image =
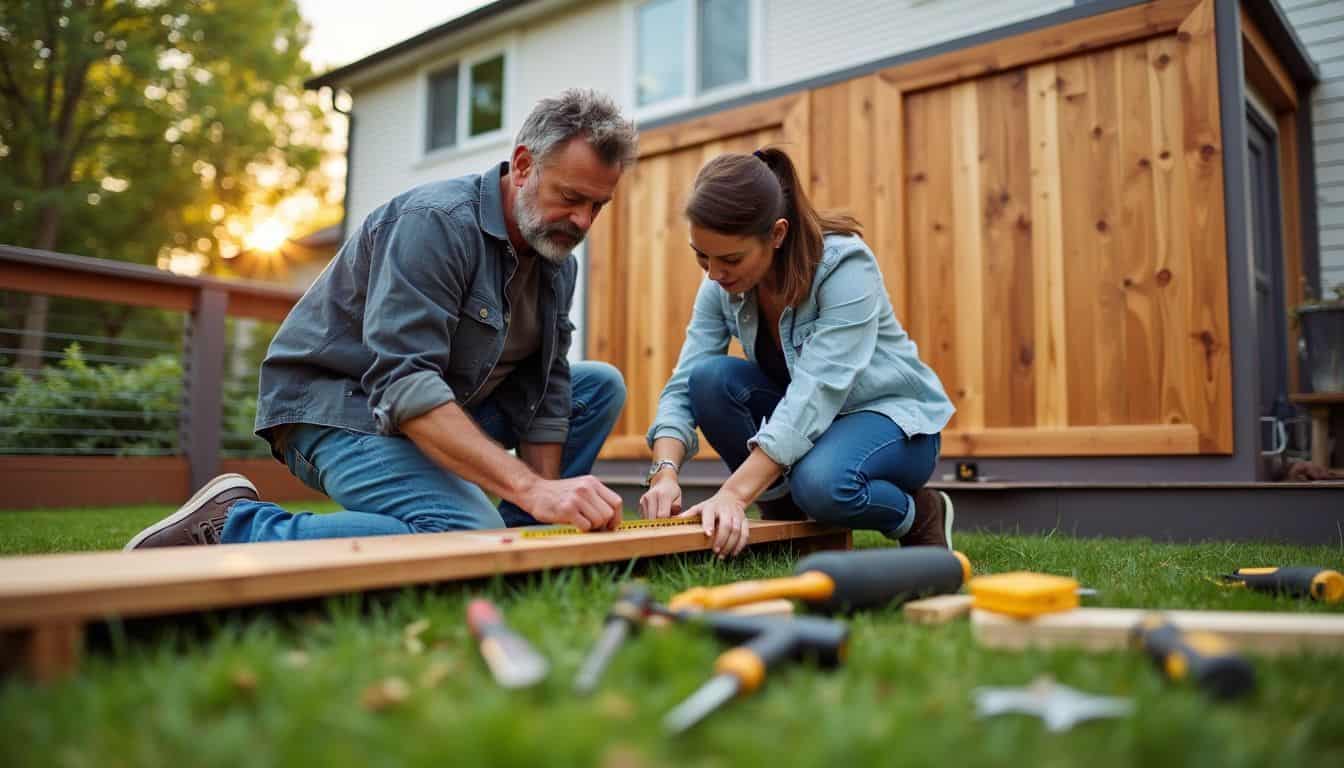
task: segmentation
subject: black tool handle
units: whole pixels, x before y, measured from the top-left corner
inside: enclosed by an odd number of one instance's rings
[[[823,573],[834,581],[835,589],[829,597],[808,602],[812,608],[826,612],[841,612],[876,607],[934,594],[955,593],[969,577],[970,566],[964,555],[938,547],[902,547],[842,552],[820,552],[805,557],[796,565],[795,574],[802,574],[812,571]]]
[[[1177,682],[1192,681],[1200,688],[1216,698],[1229,699],[1249,693],[1255,686],[1254,670],[1248,660],[1243,657],[1222,637],[1208,632],[1184,632],[1158,613],[1144,618],[1133,630],[1132,641],[1152,658],[1159,670],[1166,678]]]
[[[1240,568],[1228,578],[1244,584],[1248,588],[1260,591],[1279,593],[1297,597],[1307,597],[1324,602],[1335,603],[1344,599],[1344,575],[1337,571],[1316,567],[1300,567],[1272,568]]]

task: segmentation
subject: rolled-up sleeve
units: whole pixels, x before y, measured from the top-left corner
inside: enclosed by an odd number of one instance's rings
[[[885,288],[873,256],[861,242],[856,240],[854,247],[841,254],[839,263],[826,274],[817,288],[818,315],[811,337],[805,341],[791,372],[791,380],[784,395],[765,424],[749,442],[752,447],[758,446],[776,463],[789,468],[811,450],[816,439],[829,428],[845,402],[858,375],[872,360],[878,336],[880,293]]]
[[[362,337],[375,358],[361,379],[379,434],[395,434],[403,423],[457,398],[445,379],[451,355],[451,335],[456,326],[464,291],[464,261],[467,255],[461,237],[452,223],[452,214],[434,209],[409,210],[370,233],[370,262]]]
[[[721,302],[721,288],[707,278],[702,281],[698,291],[686,335],[674,372],[661,392],[655,417],[646,437],[649,447],[661,437],[675,437],[686,446],[686,461],[698,453],[699,443],[689,394],[688,381],[692,370],[703,361],[713,356],[726,354],[731,338],[731,332]]]

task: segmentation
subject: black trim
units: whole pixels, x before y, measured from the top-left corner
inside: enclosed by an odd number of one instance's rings
[[[1259,341],[1254,310],[1252,253],[1249,241],[1248,138],[1246,125],[1247,93],[1245,82],[1239,6],[1238,0],[1215,0],[1215,28],[1223,160],[1229,335],[1232,377],[1234,454],[1231,461],[1238,480],[1263,479],[1264,469],[1260,456],[1258,386]]]
[[[488,19],[530,3],[535,0],[498,0],[471,12],[453,19],[393,45],[375,52],[363,58],[305,81],[305,89],[315,90],[325,86],[338,86],[341,81],[356,73],[427,44],[447,35],[461,31]]]
[[[1249,0],[1241,4],[1248,16],[1263,34],[1303,94],[1321,79],[1319,70],[1292,25],[1282,11],[1277,0]]]

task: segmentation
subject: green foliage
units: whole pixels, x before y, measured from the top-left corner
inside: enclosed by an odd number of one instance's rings
[[[178,619],[149,626],[114,623],[84,658],[80,675],[65,683],[38,687],[16,677],[0,683],[0,765],[384,766],[801,766],[1327,766],[1344,762],[1344,710],[1339,705],[1344,655],[1255,657],[1259,688],[1245,700],[1221,703],[1162,679],[1145,656],[1135,652],[991,651],[978,647],[965,620],[935,627],[907,624],[898,609],[870,610],[848,618],[852,634],[846,664],[829,673],[799,663],[773,671],[760,692],[730,703],[695,729],[675,739],[660,732],[660,717],[707,679],[722,645],[684,626],[637,633],[620,649],[595,696],[574,695],[572,678],[595,639],[620,582],[632,574],[646,578],[659,600],[692,586],[789,574],[797,558],[786,552],[750,552],[727,563],[692,554],[376,595],[351,595],[285,609],[214,614],[198,621]],[[959,534],[957,543],[983,573],[1025,569],[1072,575],[1100,591],[1098,605],[1329,612],[1326,606],[1217,587],[1206,577],[1248,564],[1340,562],[1341,548],[1217,543],[1183,546],[1144,541]],[[1091,693],[1133,697],[1136,711],[1128,718],[1088,722],[1060,734],[1023,715],[977,720],[970,693],[977,685],[1024,685],[1041,673]],[[494,685],[463,620],[465,601],[479,595],[497,601],[511,626],[530,639],[552,663],[552,675],[538,688],[511,692]],[[168,507],[4,513],[0,518],[0,550],[40,529],[66,542],[117,548],[139,528],[171,512]],[[382,707],[363,707],[365,693],[389,678],[405,682],[405,698]],[[886,545],[877,535],[859,534],[859,546]]]
[[[33,378],[15,370],[4,373],[0,384],[6,391],[0,395],[0,453],[30,453],[38,447],[59,454],[163,455],[177,452],[179,416],[182,400],[183,369],[179,355],[157,355],[136,366],[91,365],[78,344],[71,344],[58,365],[45,367]],[[250,433],[256,407],[255,391],[251,395],[238,393],[224,399],[224,430]],[[261,451],[265,446],[253,437],[244,447]]]
[[[325,132],[313,94],[304,94],[301,80],[311,72],[300,55],[308,34],[293,0],[28,0],[0,3],[0,164],[0,242],[152,264],[173,251],[213,255],[224,242],[237,243],[223,223],[232,215],[275,200],[302,184],[318,162],[320,138]]]
[[[176,446],[177,413],[181,400],[182,365],[176,356],[159,355],[136,367],[88,364],[78,344],[71,344],[58,366],[47,366],[33,379],[18,372],[7,372],[5,386],[14,390],[5,394],[0,410],[0,451],[7,452],[38,447],[57,449],[62,453],[105,453],[113,449],[122,455],[153,455],[171,453]]]

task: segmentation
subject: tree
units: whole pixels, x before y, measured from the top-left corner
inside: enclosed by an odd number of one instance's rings
[[[0,242],[144,263],[194,257],[207,267],[223,249],[236,251],[243,233],[226,225],[230,217],[258,202],[271,203],[307,181],[320,156],[319,140],[325,129],[313,94],[304,94],[302,81],[311,71],[300,55],[308,30],[291,0],[13,0],[0,3],[0,168]],[[27,310],[25,346],[40,342],[47,312],[45,297],[34,297]]]

